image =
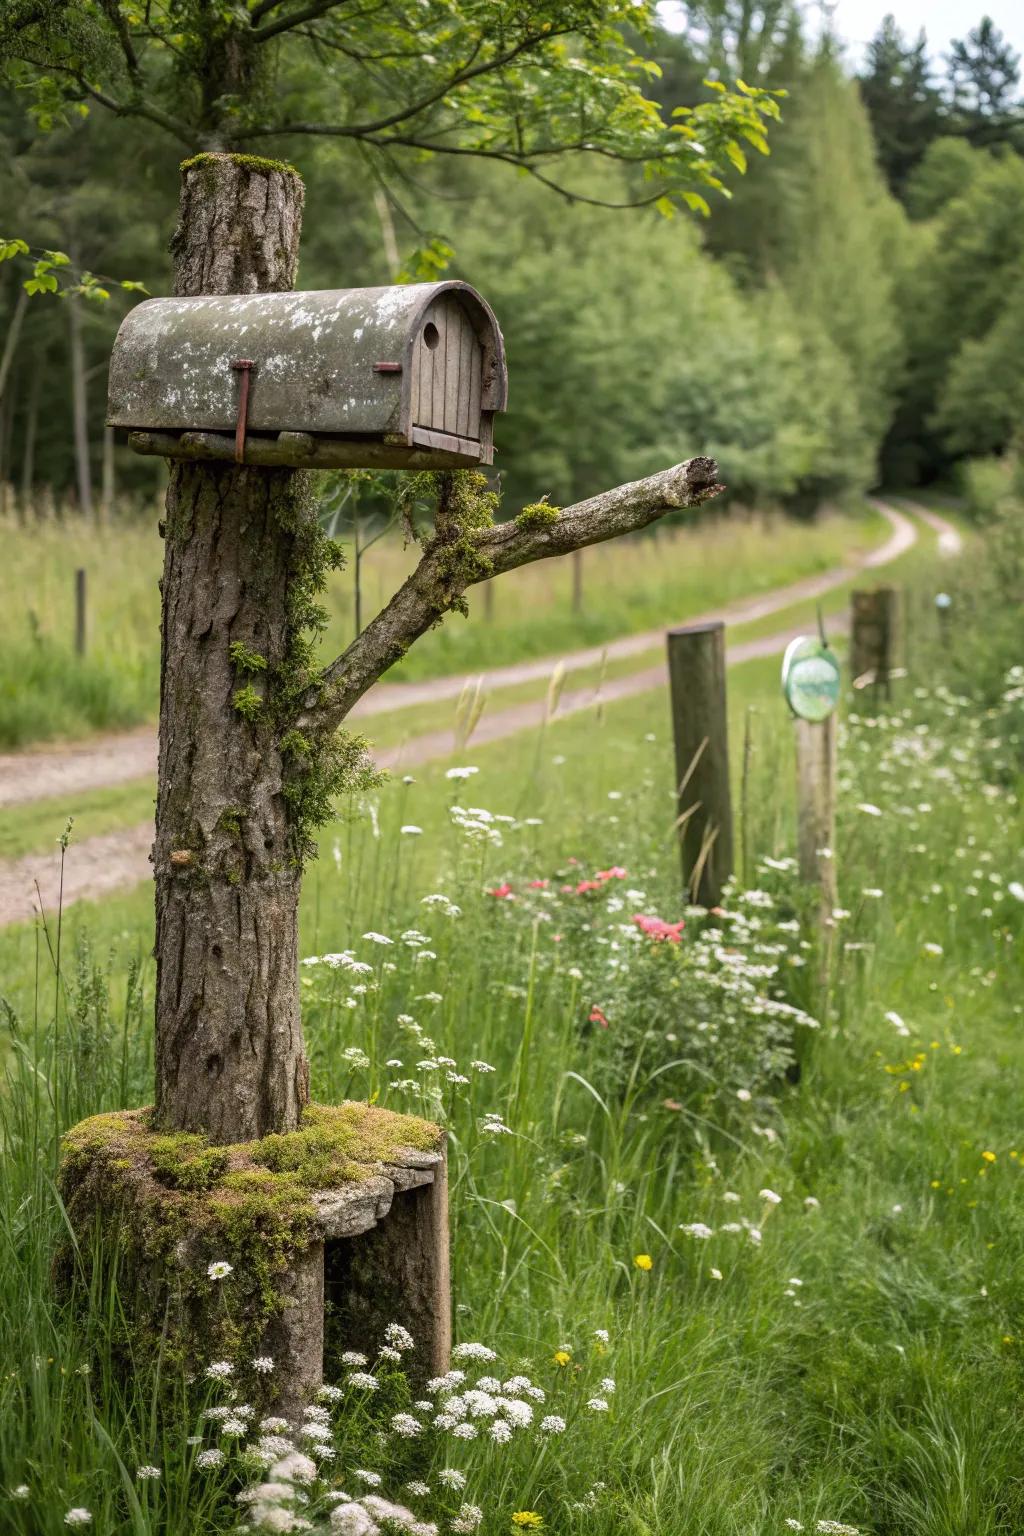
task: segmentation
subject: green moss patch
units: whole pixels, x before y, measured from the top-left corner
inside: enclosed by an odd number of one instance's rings
[[[424,1120],[357,1102],[336,1106],[308,1106],[298,1131],[231,1146],[213,1146],[201,1135],[155,1131],[150,1108],[97,1115],[72,1128],[65,1136],[58,1182],[75,1239],[77,1267],[68,1253],[60,1269],[87,1273],[98,1260],[116,1266],[121,1294],[130,1293],[123,1343],[126,1359],[157,1355],[197,1377],[212,1359],[236,1362],[239,1383],[253,1396],[263,1396],[267,1383],[248,1371],[255,1356],[268,1353],[267,1334],[283,1305],[282,1280],[292,1259],[320,1237],[313,1192],[368,1178],[388,1163],[401,1162],[403,1150],[434,1151],[441,1145],[441,1128]],[[230,1275],[218,1280],[208,1270],[227,1263]]]
[[[290,163],[253,155],[216,152],[202,152],[188,158],[181,163],[179,168],[181,172],[204,165],[215,164],[219,161],[230,160],[241,168],[268,174],[274,173],[287,174],[301,178],[301,173]]]

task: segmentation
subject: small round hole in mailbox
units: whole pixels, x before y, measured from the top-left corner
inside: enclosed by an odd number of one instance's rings
[[[427,322],[423,331],[423,339],[427,347],[432,350],[437,348],[439,341],[439,330],[433,322]]]

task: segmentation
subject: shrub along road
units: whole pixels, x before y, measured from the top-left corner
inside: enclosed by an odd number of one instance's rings
[[[0,808],[63,794],[78,795],[155,775],[156,737],[151,727],[69,746],[0,756]],[[688,622],[721,620],[733,625],[750,624],[835,590],[864,571],[884,568],[908,552],[918,540],[918,531],[910,517],[887,503],[873,502],[893,529],[886,542],[862,558],[751,599],[742,600]],[[62,904],[96,898],[149,879],[152,823],[147,821],[79,841],[63,873]],[[0,863],[0,926],[33,919],[40,910],[54,910],[61,895],[61,870],[53,853],[32,853]],[[489,691],[548,681],[557,666],[566,674],[649,652],[662,643],[663,628],[541,662],[526,662],[485,673],[481,681]],[[444,677],[424,682],[378,686],[353,713],[363,718],[456,699],[477,677]],[[609,703],[665,685],[665,664],[657,664],[560,695],[556,713],[562,717],[594,705],[598,698]],[[454,729],[428,732],[374,754],[382,768],[404,769],[450,755],[458,747]],[[550,707],[546,698],[524,701],[484,715],[473,732],[473,742],[487,743],[542,724]],[[800,626],[729,646],[730,666],[779,652],[791,638],[807,628],[806,617]],[[963,545],[958,531],[937,513],[909,502],[908,507],[934,531],[940,553],[955,557]],[[844,630],[843,614],[829,619],[833,632]]]

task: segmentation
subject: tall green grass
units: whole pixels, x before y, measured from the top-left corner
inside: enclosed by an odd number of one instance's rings
[[[885,524],[867,510],[857,517],[833,513],[810,523],[732,513],[586,551],[582,611],[573,611],[569,563],[556,560],[515,572],[495,583],[490,599],[474,594],[470,620],[455,616],[424,638],[390,678],[421,678],[507,664],[524,658],[551,655],[682,618],[734,598],[765,590],[834,566],[850,554],[883,541]],[[157,710],[159,673],[159,578],[162,546],[152,518],[94,528],[77,520],[4,529],[4,560],[0,576],[0,748],[121,727],[152,718]],[[410,569],[416,553],[390,537],[373,546],[363,563],[363,622],[389,599]],[[336,575],[325,597],[330,620],[323,642],[325,657],[336,655],[351,640],[354,627],[354,594],[351,570]],[[87,655],[73,651],[75,570],[87,571]]]
[[[445,1460],[468,1471],[486,1536],[506,1536],[514,1511],[536,1510],[551,1532],[768,1535],[832,1520],[878,1536],[1009,1536],[1024,1526],[1018,1408],[1024,1357],[1018,1089],[1024,873],[1020,866],[1020,703],[1006,654],[991,659],[983,698],[942,682],[953,661],[919,632],[914,677],[888,706],[858,695],[843,731],[834,973],[823,995],[790,873],[792,745],[771,666],[734,676],[735,705],[752,713],[744,885],[765,894],[731,899],[716,966],[778,965],[764,990],[812,1008],[821,1027],[800,1029],[799,1071],[766,1061],[733,1084],[706,1040],[727,1018],[688,984],[708,924],[681,908],[672,837],[671,755],[665,701],[654,695],[548,727],[532,738],[467,753],[478,774],[447,779],[443,767],[354,805],[325,842],[302,916],[306,956],[350,953],[369,973],[329,963],[303,967],[304,1009],[316,1096],[377,1093],[383,1102],[443,1114],[452,1132],[457,1335],[496,1346],[505,1366],[539,1381],[570,1426],[539,1455],[531,1437],[498,1450],[446,1441]],[[0,937],[0,973],[18,1018],[9,1022],[2,1179],[0,1485],[31,1492],[3,1506],[13,1531],[56,1533],[72,1504],[93,1509],[95,1529],[120,1533],[230,1530],[240,1462],[201,1474],[185,1441],[195,1421],[153,1418],[154,1382],[106,1380],[102,1349],[117,1285],[96,1286],[80,1324],[53,1299],[49,1259],[66,1231],[52,1185],[54,1129],[93,1109],[149,1097],[151,982],[144,895],[68,919],[65,954],[91,925],[95,949],[67,972],[54,1032],[54,977],[46,940],[24,932]],[[634,914],[687,919],[680,946],[637,940]],[[573,1382],[581,1382],[615,1378],[607,1412],[588,1411]],[[140,1486],[134,1472],[143,1461],[163,1468],[160,1481]],[[626,871],[580,893],[579,883],[616,865]],[[354,1467],[343,1459],[329,1473],[349,1492]],[[386,1476],[398,1457],[383,1448],[374,1466]],[[593,1358],[597,1329],[609,1332],[608,1354]]]

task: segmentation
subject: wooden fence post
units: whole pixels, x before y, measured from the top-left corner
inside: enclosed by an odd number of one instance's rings
[[[85,656],[87,641],[87,584],[86,569],[78,568],[75,573],[75,652],[80,657]]]
[[[719,903],[723,887],[733,872],[733,832],[727,726],[724,623],[715,623],[671,629],[667,636],[671,705],[675,750],[679,837],[684,885],[691,900],[711,908]]]
[[[836,717],[832,714],[819,723],[796,718],[798,866],[801,882],[817,888],[820,894],[819,924],[824,929],[838,903],[837,880],[834,852],[835,844],[836,770]]]
[[[869,591],[853,591],[851,599],[851,673],[855,687],[884,688],[886,697],[891,698],[891,674],[893,670],[893,651],[897,629],[898,593],[893,587],[884,587]]]

